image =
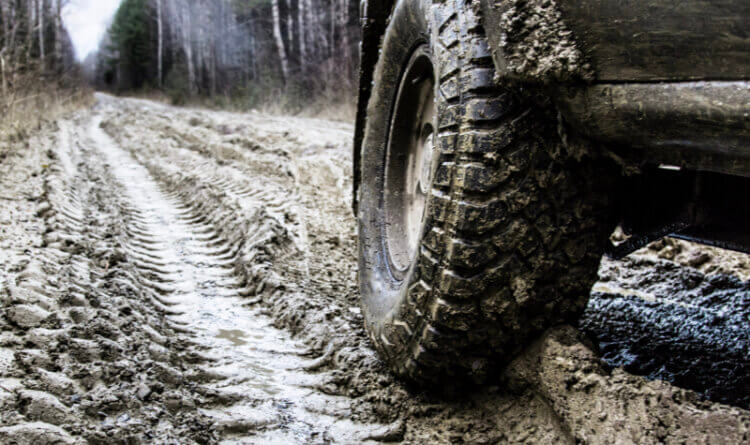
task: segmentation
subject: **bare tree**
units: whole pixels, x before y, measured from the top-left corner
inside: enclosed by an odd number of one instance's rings
[[[163,77],[163,28],[162,5],[162,0],[156,0],[157,18],[157,41],[158,39],[157,48],[157,82],[160,87],[162,85]]]
[[[306,17],[305,12],[306,4],[305,0],[298,0],[298,18],[297,18],[299,29],[298,28],[299,48],[299,52],[300,66],[304,67],[307,65],[307,61],[306,40],[307,36],[306,29],[306,22],[305,24]]]
[[[271,0],[273,25],[273,33],[281,66],[282,77],[285,84],[288,81],[289,73],[288,61],[285,47],[281,32],[280,16],[279,11],[279,0]]]
[[[64,71],[64,60],[62,40],[62,36],[64,32],[62,21],[62,12],[63,0],[54,0],[56,7],[54,13],[55,46],[54,47],[54,57],[57,63],[61,65],[59,70]]]
[[[26,40],[25,44],[26,48],[26,64],[30,63],[32,59],[32,53],[34,36],[35,16],[36,9],[33,6],[32,0],[27,0],[25,7],[25,14],[27,22],[26,31]]]
[[[340,0],[339,11],[339,21],[338,26],[340,30],[340,37],[342,53],[342,57],[344,64],[344,79],[350,79],[351,57],[351,51],[348,26],[349,20],[349,4],[348,0]]]
[[[185,53],[188,78],[188,89],[192,94],[196,88],[196,82],[195,69],[193,63],[192,32],[191,10],[188,3],[183,3],[182,14],[182,19],[183,47]]]
[[[45,59],[44,36],[44,0],[37,0],[38,28],[38,40],[39,50],[41,65],[44,66]]]
[[[287,56],[292,59],[294,50],[293,48],[294,40],[294,33],[293,28],[294,24],[294,20],[292,12],[292,0],[287,0],[286,15],[285,26],[286,24],[287,42]]]

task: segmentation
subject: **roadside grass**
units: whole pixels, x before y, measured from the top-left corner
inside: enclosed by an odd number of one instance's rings
[[[39,80],[22,82],[18,87],[6,87],[0,94],[0,152],[7,150],[9,144],[24,141],[36,131],[40,129],[43,123],[54,121],[62,115],[70,111],[93,104],[93,91],[83,84],[61,85],[54,83],[46,84]]]
[[[343,122],[353,122],[356,114],[356,103],[355,88],[348,82],[333,86],[323,83],[312,85],[305,82],[291,81],[285,86],[269,77],[245,87],[224,93],[218,93],[213,96],[191,94],[180,80],[168,77],[163,88],[146,87],[136,90],[112,93],[120,96],[151,100],[180,107],[193,107],[236,112],[259,112],[263,114],[278,116],[295,116],[315,118]]]

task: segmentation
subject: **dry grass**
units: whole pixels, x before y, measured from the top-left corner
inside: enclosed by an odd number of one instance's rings
[[[322,119],[341,122],[353,122],[356,114],[355,100],[340,100],[330,101],[320,97],[311,103],[301,108],[297,106],[288,106],[281,102],[277,102],[271,101],[262,103],[257,107],[257,111],[269,115],[280,116],[289,115]],[[250,111],[246,109],[238,109],[232,111]]]
[[[322,119],[341,122],[354,122],[356,111],[356,101],[351,94],[344,94],[328,90],[318,95],[315,99],[308,103],[301,103],[291,92],[284,93],[279,90],[270,92],[264,97],[251,102],[241,97],[232,97],[221,95],[213,97],[180,97],[179,101],[175,104],[175,98],[160,90],[141,90],[128,92],[122,96],[155,101],[181,107],[191,107],[230,111],[240,113],[254,111],[273,116],[285,116],[289,115]]]
[[[320,95],[311,103],[305,106],[299,111],[292,114],[304,117],[309,117],[349,123],[354,122],[356,113],[356,99],[349,94],[339,94],[329,91]]]
[[[127,93],[119,94],[120,96],[124,97],[147,100],[168,104],[172,104],[172,98],[165,92],[161,90],[152,88],[129,91]],[[116,94],[114,93],[108,93],[111,94]]]
[[[44,84],[40,81],[30,80],[26,82],[18,82],[18,88],[6,87],[4,91],[0,91],[0,142],[17,142],[25,139],[45,121],[53,121],[63,114],[71,110],[93,104],[93,94],[90,88],[80,85],[62,87],[55,84]]]

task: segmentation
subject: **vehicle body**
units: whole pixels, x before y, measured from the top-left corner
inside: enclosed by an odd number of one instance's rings
[[[447,7],[452,18],[465,13],[471,18],[458,20],[455,30],[438,19],[427,26],[433,32],[429,48],[456,48],[450,39],[460,40],[472,32],[471,42],[482,39],[492,61],[493,83],[526,97],[546,97],[557,116],[557,132],[566,150],[615,160],[622,178],[608,193],[616,196],[609,215],[625,230],[628,240],[605,248],[612,256],[624,255],[654,239],[668,234],[746,251],[750,250],[750,239],[745,232],[750,212],[737,202],[749,186],[750,168],[750,3],[736,0],[689,0],[678,2],[666,0],[481,0],[422,6],[422,10],[438,17]],[[354,205],[357,210],[364,145],[374,100],[371,96],[379,81],[376,73],[389,20],[398,5],[394,0],[363,0],[361,4],[362,33],[359,99],[354,146]],[[473,76],[488,67],[486,59],[458,76]],[[489,97],[488,82],[483,89],[467,93],[467,97]],[[466,113],[472,103],[466,101],[460,111]],[[436,82],[438,90],[444,86],[439,73]],[[482,125],[473,125],[471,132],[482,130]],[[437,106],[438,119],[445,111]],[[467,156],[460,158],[467,163],[473,159]],[[476,15],[480,24],[470,21]]]

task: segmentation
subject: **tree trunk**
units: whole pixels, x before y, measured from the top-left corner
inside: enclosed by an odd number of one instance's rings
[[[318,40],[314,38],[316,34],[320,33],[318,15],[314,13],[312,0],[300,0],[304,2],[305,6],[307,21],[307,35],[304,37],[309,45],[310,60],[314,60],[319,52],[315,49],[320,47]]]
[[[162,0],[156,0],[157,6],[157,32],[158,36],[157,51],[157,82],[160,87],[162,86],[163,78],[163,29],[162,6]]]
[[[305,0],[298,0],[298,10],[297,19],[298,23],[299,51],[299,63],[300,67],[305,67],[307,64],[307,60],[306,43],[305,41],[306,37],[305,10]]]
[[[209,95],[212,97],[216,95],[216,69],[217,59],[216,36],[219,31],[216,29],[216,13],[214,4],[210,4],[209,9],[209,14],[207,18],[207,30],[206,34],[208,34],[207,43],[207,68]]]
[[[251,67],[252,79],[254,80],[258,78],[257,65],[257,53],[255,31],[255,26],[253,25],[250,29],[250,41],[249,56]],[[255,14],[251,14],[251,18],[255,19]]]
[[[287,57],[293,61],[294,59],[294,36],[293,31],[294,21],[292,11],[292,0],[287,0],[286,17],[287,47]]]
[[[26,23],[27,27],[26,34],[26,58],[25,62],[28,66],[31,62],[32,58],[32,52],[34,37],[35,11],[36,9],[33,5],[33,0],[27,0],[26,5]]]
[[[348,87],[350,82],[351,70],[351,52],[349,35],[348,30],[349,14],[348,16],[349,7],[348,0],[340,0],[340,24],[339,22],[340,30],[340,37],[342,50],[344,74]]]
[[[9,56],[8,60],[11,66],[6,69],[10,72],[11,82],[15,71],[16,65],[20,57],[20,45],[17,45],[17,38],[22,38],[17,35],[22,24],[21,19],[22,16],[20,11],[23,3],[19,0],[16,3],[15,8],[9,6],[9,16],[8,21],[12,23],[9,27],[10,29],[10,36],[7,45]]]
[[[55,40],[54,45],[54,59],[55,63],[58,67],[58,71],[62,73],[65,69],[62,51],[62,22],[61,18],[62,4],[62,0],[53,0],[56,2],[56,6],[54,16],[54,29],[55,33],[54,36]]]
[[[10,22],[8,11],[10,6],[5,2],[0,2],[0,20],[2,20],[2,38],[0,47],[0,51],[4,50],[7,46],[7,42],[9,37],[9,20]]]
[[[44,0],[37,0],[38,12],[38,36],[40,56],[40,60],[42,68],[44,68],[45,62],[44,34]]]
[[[6,65],[4,55],[3,53],[5,48],[0,52],[0,76],[1,89],[3,97],[7,97],[7,89],[6,84],[7,86],[6,75]]]
[[[196,82],[195,69],[193,63],[192,38],[192,26],[189,8],[189,4],[183,7],[182,15],[183,15],[182,31],[183,35],[183,47],[186,59],[186,65],[188,76],[188,88],[191,94],[195,93]]]
[[[281,27],[279,11],[279,0],[271,0],[273,25],[273,33],[281,66],[282,78],[285,85],[288,80],[288,63],[287,56],[281,31]]]
[[[332,59],[334,55],[334,49],[335,36],[336,14],[336,0],[330,0],[330,23],[328,47],[328,56]]]

